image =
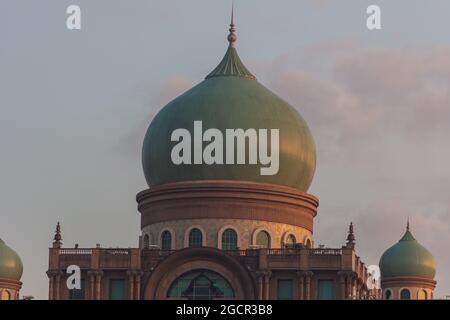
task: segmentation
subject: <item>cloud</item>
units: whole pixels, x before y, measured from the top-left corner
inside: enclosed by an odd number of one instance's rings
[[[137,157],[139,158],[143,139],[147,129],[155,115],[167,104],[172,100],[193,86],[194,82],[193,80],[183,76],[173,76],[165,81],[160,87],[149,91],[146,89],[135,89],[136,92],[140,92],[146,97],[137,99],[137,100],[140,105],[136,106],[134,110],[139,110],[138,112],[134,113],[132,119],[130,119],[130,127],[131,129],[118,139],[118,143],[114,147],[114,151],[131,157],[134,159]],[[129,115],[129,108],[124,111]]]
[[[322,200],[315,223],[316,242],[338,247],[344,244],[348,222],[354,221],[358,240],[358,252],[367,263],[376,264],[384,251],[400,239],[404,231],[407,217],[411,218],[413,232],[421,243],[431,250],[438,262],[438,279],[437,297],[442,296],[450,285],[450,276],[444,272],[450,267],[450,258],[446,243],[450,242],[450,201],[447,194],[450,189],[450,89],[450,47],[414,48],[365,48],[349,43],[341,44],[335,43],[324,46],[320,44],[289,53],[267,65],[260,64],[256,65],[263,73],[264,82],[270,88],[297,108],[307,121],[312,130],[318,149],[318,167],[312,191]]]

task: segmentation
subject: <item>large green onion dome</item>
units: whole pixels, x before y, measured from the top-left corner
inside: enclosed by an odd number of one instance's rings
[[[409,229],[409,223],[407,229],[402,238],[394,245],[385,251],[380,260],[379,265],[382,278],[401,277],[416,277],[427,278],[433,281],[436,271],[436,263],[433,255],[414,238]]]
[[[314,140],[305,121],[295,109],[281,98],[260,84],[242,63],[235,48],[236,35],[233,21],[228,38],[230,45],[222,61],[202,82],[167,104],[155,117],[149,127],[143,143],[142,160],[145,177],[150,187],[173,182],[218,179],[251,181],[290,186],[306,192],[311,184],[315,170],[316,160],[316,152]],[[202,121],[203,132],[214,127],[222,132],[224,144],[226,129],[257,129],[267,129],[268,149],[270,145],[272,129],[279,129],[279,169],[275,175],[262,175],[260,169],[268,166],[248,162],[248,154],[245,164],[230,163],[226,164],[213,163],[191,164],[174,164],[171,155],[172,149],[178,142],[171,141],[172,131],[181,128],[187,129],[192,134],[192,145],[194,144],[194,121]],[[203,142],[201,147],[205,148],[210,142]],[[194,147],[192,146],[192,159],[194,158]],[[224,145],[224,159],[227,148]],[[246,146],[247,152],[250,146]]]
[[[16,252],[6,245],[4,241],[0,238],[0,279],[16,280],[19,281],[22,276],[23,270],[23,266],[20,258]]]

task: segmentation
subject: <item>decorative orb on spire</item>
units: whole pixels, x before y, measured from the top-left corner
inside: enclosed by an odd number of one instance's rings
[[[234,20],[234,6],[233,4],[232,11],[231,20],[229,32],[228,39],[230,46],[234,48],[235,47],[235,43],[237,40],[236,30]]]

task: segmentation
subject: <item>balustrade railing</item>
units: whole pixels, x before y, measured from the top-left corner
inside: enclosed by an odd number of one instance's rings
[[[342,249],[323,248],[322,248],[318,248],[314,249],[309,249],[312,250],[312,254],[317,255],[341,255],[342,253]]]
[[[128,249],[101,249],[100,253],[103,255],[128,255],[130,254],[130,250]]]
[[[69,248],[61,248],[63,249],[59,249],[59,254],[62,255],[88,255],[92,254],[92,249],[87,249]]]
[[[342,249],[322,248],[316,248],[312,249],[304,248],[284,248],[282,249],[267,249],[267,254],[272,255],[285,255],[300,254],[300,252],[304,252],[309,251],[315,255],[338,255],[342,254]],[[59,250],[59,255],[91,255],[94,249],[65,248]],[[246,250],[221,250],[226,254],[242,256],[251,255],[257,255],[259,251],[265,249],[250,249]],[[130,255],[130,249],[111,249],[103,248],[99,250],[101,255]],[[146,249],[144,248],[143,253],[151,255],[160,255],[167,256],[177,251],[175,250]]]
[[[257,250],[253,249],[248,249],[250,250],[222,250],[222,252],[229,255],[238,256],[254,256],[258,254]]]

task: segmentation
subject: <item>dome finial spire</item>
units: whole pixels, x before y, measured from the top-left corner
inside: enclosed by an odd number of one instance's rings
[[[228,36],[229,46],[234,48],[237,38],[235,25],[234,12],[234,0],[232,3],[232,7],[231,20],[229,32],[230,32]]]
[[[346,246],[349,248],[354,248],[355,246],[355,240],[353,224],[351,221],[349,226],[347,240]]]
[[[58,221],[57,223],[54,237],[53,248],[61,248],[62,244],[61,239],[62,241],[61,231],[60,222]]]
[[[410,231],[410,219],[408,215],[407,219],[407,223],[406,230],[409,231]]]

